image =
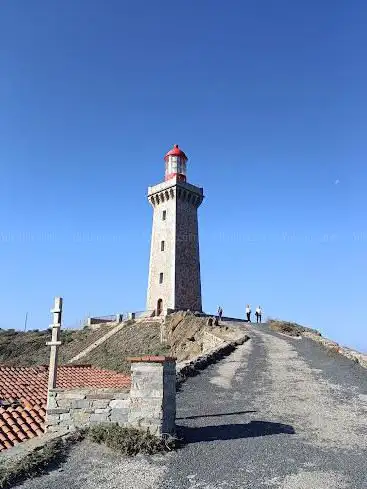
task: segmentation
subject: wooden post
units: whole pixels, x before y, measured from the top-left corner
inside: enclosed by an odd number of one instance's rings
[[[62,316],[62,311],[63,299],[60,297],[55,297],[54,302],[54,308],[50,310],[53,315],[53,324],[51,325],[52,329],[52,337],[51,341],[46,343],[46,345],[51,347],[50,356],[49,371],[49,375],[48,388],[52,389],[56,388],[57,374],[58,349],[61,344],[60,337],[61,322]]]

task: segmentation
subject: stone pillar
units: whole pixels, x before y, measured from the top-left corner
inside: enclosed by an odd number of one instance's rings
[[[54,308],[50,310],[53,315],[53,324],[49,326],[52,328],[52,337],[51,341],[46,343],[46,345],[51,347],[49,368],[49,372],[48,389],[52,389],[56,388],[57,376],[58,349],[61,344],[60,337],[60,333],[62,313],[62,309],[63,299],[60,297],[55,297],[54,302]]]
[[[140,357],[128,358],[131,362],[131,380],[130,401],[128,417],[128,421],[129,425],[142,429],[148,429],[153,434],[160,437],[175,433],[176,403],[176,359],[171,357],[159,356],[144,356]]]

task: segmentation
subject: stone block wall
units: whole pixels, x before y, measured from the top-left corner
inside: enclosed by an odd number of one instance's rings
[[[172,180],[148,188],[148,198],[153,208],[153,221],[147,299],[147,310],[156,310],[159,298],[163,301],[163,310],[171,309],[176,310],[187,310],[202,311],[198,226],[198,220],[197,211],[203,199],[203,189],[190,184]],[[164,280],[160,282],[161,272]],[[164,248],[160,246],[164,241]],[[165,211],[165,218],[162,217]]]
[[[156,192],[160,190],[163,184],[148,189],[148,197],[149,201],[153,207],[153,219],[151,241],[149,273],[148,281],[147,300],[147,310],[156,310],[158,300],[162,298],[164,311],[169,307],[174,307],[175,300],[174,295],[175,265],[175,248],[176,210],[175,191],[170,184],[164,185],[164,190],[161,195],[159,192],[157,197]],[[163,283],[160,283],[160,273],[163,273]],[[161,250],[161,242],[164,241],[164,251]],[[163,219],[163,213],[165,210],[165,219]]]
[[[188,184],[182,184],[177,186],[176,227],[175,280],[175,301],[174,308],[182,310],[202,311],[201,283],[200,270],[199,239],[198,218],[198,209],[203,199],[203,190]]]
[[[176,364],[175,359],[166,357],[149,356],[130,359],[132,362],[132,382],[130,394],[130,401],[128,419],[129,424],[144,429],[149,428],[150,432],[158,436],[175,433],[176,403]]]
[[[207,352],[216,348],[225,342],[224,341],[224,340],[213,334],[208,332],[204,332],[203,337],[203,344],[202,348],[203,352]]]
[[[55,432],[67,429],[72,430],[102,423],[116,423],[121,426],[131,426],[144,430],[149,429],[151,433],[161,437],[165,434],[175,434],[176,402],[176,362],[174,358],[162,356],[143,356],[129,359],[132,363],[131,370],[131,388],[130,392],[123,389],[97,389],[93,388],[63,389],[49,389],[46,416],[46,432]]]
[[[50,389],[48,395],[48,400],[46,422],[46,431],[57,431],[61,429],[74,429],[88,426],[92,424],[111,422],[117,423],[122,426],[127,424],[128,419],[129,401],[129,392],[120,390],[85,388],[87,389]]]

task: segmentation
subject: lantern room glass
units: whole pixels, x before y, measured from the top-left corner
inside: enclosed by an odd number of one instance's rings
[[[186,176],[186,159],[180,156],[174,156],[170,155],[167,160],[166,163],[166,176],[174,175],[178,174]]]

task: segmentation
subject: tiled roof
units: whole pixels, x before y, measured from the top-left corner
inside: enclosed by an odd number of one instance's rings
[[[42,434],[44,430],[47,398],[48,366],[26,367],[14,367],[0,366],[0,452],[15,445],[20,442]],[[122,388],[130,386],[130,377],[126,375],[85,365],[58,366],[57,379],[57,387],[62,388],[94,387],[99,388]]]

